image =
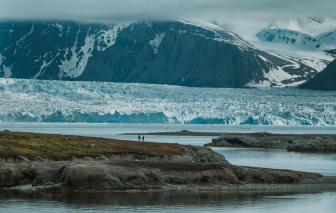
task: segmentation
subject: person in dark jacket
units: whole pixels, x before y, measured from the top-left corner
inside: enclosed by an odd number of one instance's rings
[[[141,136],[139,134],[138,138],[139,142],[141,140]]]
[[[142,138],[143,143],[145,138],[143,135]]]

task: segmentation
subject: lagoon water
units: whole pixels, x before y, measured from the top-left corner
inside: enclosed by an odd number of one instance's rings
[[[39,194],[8,191],[0,191],[0,212],[16,212],[21,213],[32,212],[36,213],[45,212],[66,212],[70,213],[77,212],[85,213],[94,212],[173,212],[230,212],[253,213],[266,213],[270,212],[279,213],[287,212],[304,213],[316,212],[327,213],[334,213],[336,208],[336,192],[320,192],[316,191],[296,192],[228,192],[157,192],[135,193],[117,193],[95,194],[76,193],[68,194]]]
[[[73,193],[65,195],[61,194],[39,194],[23,192],[0,191],[0,212],[120,212],[175,212],[179,211],[188,212],[315,212],[335,212],[336,206],[336,192],[319,191],[281,192],[168,192],[128,193],[84,194]],[[248,126],[200,125],[167,125],[145,124],[99,124],[25,123],[0,123],[0,130],[7,129],[13,131],[49,133],[90,136],[132,140],[136,140],[136,136],[119,135],[125,133],[165,132],[178,131],[184,130],[208,132],[265,132],[279,133],[324,134],[336,134],[336,127],[294,127]],[[313,172],[317,172],[327,176],[336,176],[336,154],[314,154],[287,152],[287,150],[265,149],[212,148],[216,151],[224,155],[229,162],[238,165],[295,170]],[[202,145],[211,141],[212,137],[156,136],[146,136],[146,141],[177,143],[197,145]]]

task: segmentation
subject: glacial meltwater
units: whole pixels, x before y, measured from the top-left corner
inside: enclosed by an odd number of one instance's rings
[[[335,212],[336,206],[336,191],[317,191],[316,190],[271,192],[260,191],[248,192],[164,192],[87,194],[83,193],[57,194],[41,194],[25,192],[1,190],[0,195],[0,212],[84,212],[176,212],[180,211],[187,212],[241,212],[245,213],[258,212],[281,212],[328,212]],[[203,132],[260,132],[310,134],[336,134],[336,127],[328,127],[301,126],[293,127],[257,126],[196,125],[140,124],[85,124],[63,123],[0,123],[0,130],[45,133],[52,133],[68,135],[77,135],[101,137],[129,140],[137,140],[137,135],[119,135],[125,133],[172,132],[184,130]],[[326,176],[336,176],[336,154],[297,153],[279,149],[218,148],[212,149],[223,154],[231,164],[258,167],[286,169],[320,173]],[[210,142],[215,136],[200,137],[184,136],[155,136],[147,135],[145,141],[176,143],[196,145],[202,145]]]

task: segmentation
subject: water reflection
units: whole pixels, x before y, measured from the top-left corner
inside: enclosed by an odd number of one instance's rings
[[[94,210],[96,212],[164,212],[188,211],[199,212],[230,212],[234,211],[243,212],[269,212],[270,208],[273,212],[291,210],[291,212],[310,212],[318,206],[323,204],[325,212],[333,212],[335,206],[336,196],[335,192],[302,191],[272,192],[259,191],[253,192],[155,192],[133,193],[112,193],[96,194],[82,193],[60,194],[40,194],[16,191],[0,191],[0,206],[1,212],[64,212],[90,212]],[[310,202],[314,199],[314,203]]]
[[[280,169],[285,169],[301,171],[310,172],[316,172],[326,176],[336,176],[336,154],[303,153],[287,152],[286,150],[278,149],[273,149],[237,148],[213,148],[213,150],[223,154],[230,163],[237,165]]]

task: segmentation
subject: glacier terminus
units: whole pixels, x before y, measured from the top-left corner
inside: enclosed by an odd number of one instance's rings
[[[43,122],[96,123],[153,123],[176,124],[215,124],[238,125],[263,125],[286,126],[308,125],[323,126],[336,126],[336,93],[323,91],[312,91],[293,88],[238,89],[228,88],[199,88],[165,85],[129,83],[94,82],[60,81],[9,79],[1,78],[0,83],[0,122]]]

